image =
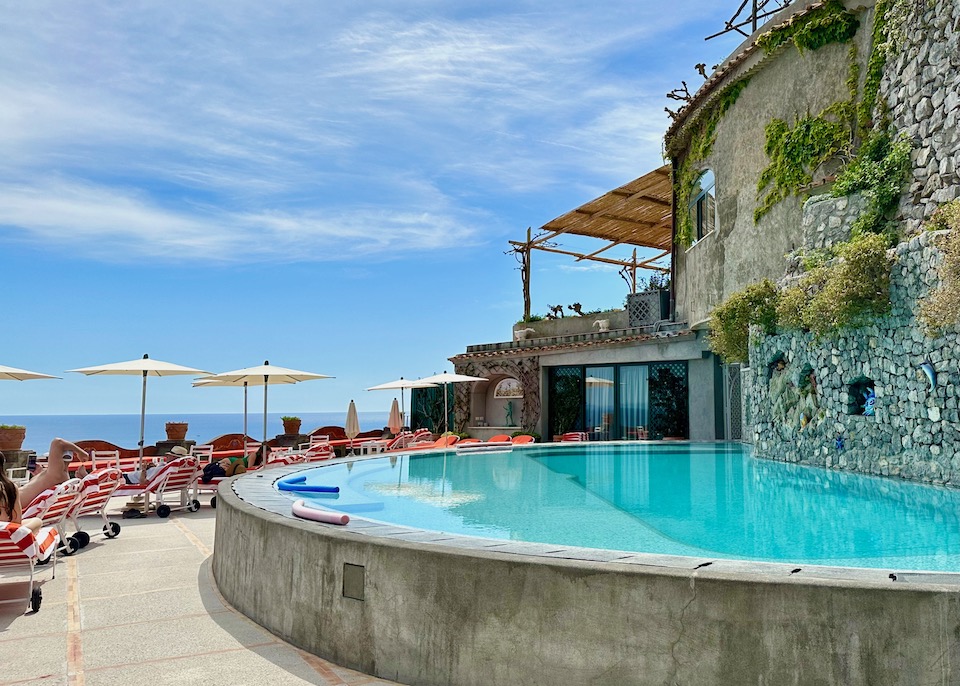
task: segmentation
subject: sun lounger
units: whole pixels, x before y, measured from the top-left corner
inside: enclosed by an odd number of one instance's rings
[[[536,439],[532,436],[523,434],[516,436],[512,437],[512,443],[516,445],[534,443]]]
[[[117,468],[104,468],[87,475],[81,479],[79,497],[67,511],[66,516],[73,524],[76,533],[67,539],[76,539],[78,548],[85,548],[92,536],[81,529],[78,518],[82,516],[97,515],[102,519],[103,524],[101,532],[106,538],[114,538],[119,534],[121,528],[118,523],[109,521],[105,512],[106,505],[119,487],[123,483],[122,472]]]
[[[201,506],[198,500],[190,498],[190,491],[201,473],[197,457],[186,456],[174,459],[164,464],[144,484],[121,484],[114,495],[128,497],[143,496],[144,500],[140,510],[132,510],[146,516],[149,512],[152,498],[155,504],[157,515],[161,518],[167,518],[173,510],[186,510],[194,512]],[[177,495],[180,501],[172,505],[163,501],[171,495]]]
[[[487,442],[495,442],[493,443],[501,442],[510,441],[511,439],[509,435],[505,434],[497,434],[488,439],[487,438]]]
[[[431,431],[424,429],[419,429],[414,432],[402,432],[395,437],[385,448],[386,451],[399,450],[405,449],[413,445],[413,443],[419,442],[431,436]]]
[[[35,613],[39,610],[43,595],[39,588],[34,588],[34,566],[53,560],[52,573],[54,579],[57,559],[56,551],[60,540],[56,527],[42,527],[35,537],[29,528],[20,524],[0,522],[0,569],[6,572],[18,569],[26,570],[29,575],[29,582],[27,595],[31,608]],[[6,600],[0,600],[0,604],[22,602],[17,598]]]
[[[435,441],[424,441],[415,443],[405,450],[418,450],[449,447],[455,445],[459,440],[459,436],[455,435],[449,435],[447,436],[443,436]]]
[[[457,455],[466,455],[484,453],[503,453],[512,451],[514,445],[512,441],[473,441],[465,443],[461,441],[456,444],[456,451]]]
[[[588,436],[586,432],[566,432],[561,437],[561,442],[584,442],[588,441]]]
[[[41,519],[43,527],[55,527],[65,555],[70,555],[80,549],[77,540],[70,541],[65,534],[63,524],[70,509],[80,497],[81,479],[68,479],[55,487],[44,491],[35,497],[33,501],[23,508],[22,519],[34,517]]]

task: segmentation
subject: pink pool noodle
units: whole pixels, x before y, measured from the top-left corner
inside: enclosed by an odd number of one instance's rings
[[[292,506],[293,514],[298,517],[315,521],[341,525],[346,525],[349,521],[349,516],[342,513],[308,507],[302,499],[295,501]]]

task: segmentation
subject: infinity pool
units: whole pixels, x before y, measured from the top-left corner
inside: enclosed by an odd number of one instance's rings
[[[388,523],[443,532],[510,540],[626,551],[839,566],[895,568],[901,570],[960,571],[960,491],[891,479],[858,475],[751,458],[749,448],[739,444],[591,444],[572,446],[535,446],[502,453],[459,455],[455,452],[394,455],[307,470],[307,484],[339,485],[339,495],[301,494],[316,505]]]

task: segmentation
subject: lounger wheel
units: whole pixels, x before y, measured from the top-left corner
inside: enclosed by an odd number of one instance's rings
[[[76,538],[79,543],[79,546],[81,549],[86,547],[89,543],[91,539],[90,535],[83,531],[79,531],[74,534],[74,538]]]
[[[62,553],[66,556],[72,555],[80,549],[80,544],[77,538],[70,536],[64,541],[62,549]]]
[[[215,494],[213,497],[212,495],[210,502],[210,506],[214,509],[216,509],[217,505],[217,497]]]
[[[106,538],[113,538],[119,535],[121,529],[120,525],[114,522],[110,522],[103,527],[103,532]]]
[[[168,505],[164,504],[159,504],[156,509],[156,514],[161,518],[166,518],[171,514],[171,509]]]
[[[42,600],[42,593],[41,589],[37,588],[32,591],[30,599],[30,606],[33,612],[38,612],[40,608]]]
[[[188,512],[197,512],[200,508],[200,501],[195,499],[191,501],[188,507]]]

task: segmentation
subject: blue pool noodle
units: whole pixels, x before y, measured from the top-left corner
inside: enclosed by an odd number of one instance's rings
[[[278,489],[282,491],[297,492],[332,493],[339,493],[339,486],[311,485],[306,484],[306,476],[302,475],[297,475],[280,479],[277,483]]]

